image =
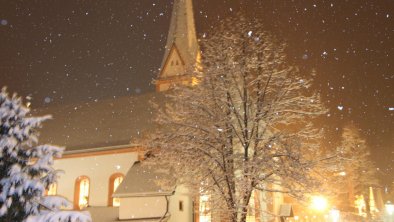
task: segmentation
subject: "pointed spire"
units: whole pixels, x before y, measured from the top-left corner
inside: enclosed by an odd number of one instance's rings
[[[163,91],[168,89],[173,84],[180,82],[185,82],[185,76],[187,71],[196,64],[199,56],[199,49],[196,35],[192,0],[174,0],[171,21],[167,41],[165,48],[165,52],[156,84],[157,91]]]

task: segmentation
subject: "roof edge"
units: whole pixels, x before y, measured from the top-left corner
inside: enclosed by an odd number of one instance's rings
[[[62,153],[65,155],[79,154],[86,153],[91,153],[103,151],[107,151],[121,149],[135,147],[141,147],[141,144],[123,144],[125,145],[108,146],[104,147],[92,148],[77,150],[73,150],[67,151],[67,150]]]
[[[118,194],[114,194],[111,196],[117,198],[134,197],[145,197],[162,196],[171,196],[175,193],[175,189],[174,191],[158,192],[140,193],[126,193]]]

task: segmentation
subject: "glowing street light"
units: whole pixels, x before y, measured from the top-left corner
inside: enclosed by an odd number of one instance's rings
[[[330,210],[329,214],[332,222],[338,222],[340,218],[340,211],[336,209],[331,209],[333,210]]]
[[[317,211],[321,212],[325,211],[328,207],[328,202],[326,198],[322,196],[312,196],[311,201],[311,208]]]
[[[394,204],[392,204],[389,200],[385,205],[385,210],[386,212],[384,216],[384,220],[382,221],[387,222],[393,222],[394,220]]]
[[[393,204],[389,201],[385,204],[385,208],[388,215],[393,215],[394,213],[394,204]]]

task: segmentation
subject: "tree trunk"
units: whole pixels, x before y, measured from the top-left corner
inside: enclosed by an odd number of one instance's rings
[[[249,191],[244,194],[242,206],[240,218],[239,222],[246,222],[246,218],[247,216],[249,203],[252,192],[250,191]]]
[[[241,217],[239,221],[240,222],[246,222],[247,212],[247,207],[243,207]]]

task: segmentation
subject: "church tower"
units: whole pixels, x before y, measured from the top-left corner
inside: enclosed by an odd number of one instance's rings
[[[165,91],[175,84],[192,84],[192,80],[191,73],[200,60],[200,53],[196,35],[193,11],[193,7],[192,0],[174,0],[171,21],[167,41],[165,48],[165,52],[158,77],[155,81],[156,87],[156,91]]]

